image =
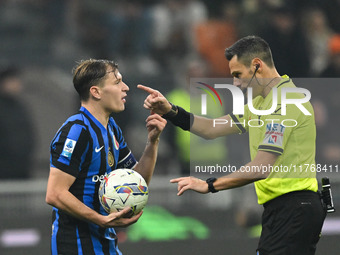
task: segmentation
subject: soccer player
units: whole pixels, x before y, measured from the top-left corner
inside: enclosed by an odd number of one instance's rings
[[[145,120],[148,133],[148,137],[145,150],[138,163],[126,143],[119,127],[110,115],[124,110],[129,87],[125,83],[116,63],[112,61],[89,59],[81,62],[74,70],[73,84],[80,97],[81,107],[78,113],[70,117],[57,132],[50,145],[50,173],[47,186],[46,202],[53,206],[53,215],[51,249],[53,255],[61,254],[65,255],[78,254],[121,254],[117,245],[117,239],[114,227],[124,227],[134,223],[140,218],[142,212],[132,217],[128,217],[131,209],[127,208],[119,212],[107,214],[100,205],[98,195],[98,188],[105,174],[120,168],[128,168],[133,169],[140,173],[149,184],[153,174],[158,150],[159,137],[166,124],[166,120],[156,114],[152,114]]]
[[[210,178],[203,180],[193,177],[181,177],[170,181],[178,184],[178,195],[182,195],[186,190],[193,190],[200,193],[216,192],[242,186],[254,182],[259,204],[263,204],[262,231],[257,250],[257,254],[264,255],[307,255],[314,254],[325,216],[325,211],[317,192],[318,186],[315,173],[311,169],[303,168],[304,165],[315,166],[315,139],[316,135],[313,108],[309,102],[302,104],[311,115],[306,115],[293,104],[287,106],[286,116],[281,114],[281,91],[286,88],[296,88],[291,79],[286,75],[280,76],[275,67],[269,45],[262,38],[255,36],[248,36],[241,39],[225,50],[225,55],[228,60],[231,73],[234,78],[234,85],[243,90],[252,88],[253,95],[252,104],[255,109],[267,110],[271,108],[273,100],[274,87],[277,92],[278,107],[270,115],[258,115],[251,112],[249,108],[249,104],[244,107],[244,115],[235,115],[231,114],[221,117],[234,125],[217,125],[213,128],[213,120],[188,113],[180,107],[170,104],[161,93],[148,87],[139,85],[139,88],[149,93],[144,103],[145,109],[151,109],[181,128],[207,139],[211,139],[232,134],[249,132],[251,161],[230,175],[220,178]],[[302,93],[288,93],[287,97],[297,99],[305,98]],[[285,125],[281,124],[287,119],[292,120]],[[288,170],[287,166],[292,166],[292,170]],[[249,125],[249,120],[255,120]]]

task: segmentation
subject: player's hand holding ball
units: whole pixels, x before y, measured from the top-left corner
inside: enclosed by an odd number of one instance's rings
[[[148,187],[143,177],[138,173],[130,169],[117,169],[106,175],[99,188],[99,200],[102,207],[109,215],[106,216],[107,223],[105,224],[112,226],[127,226],[136,222],[142,214],[142,210],[148,202]]]

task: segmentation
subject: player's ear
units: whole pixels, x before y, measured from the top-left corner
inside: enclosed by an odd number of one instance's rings
[[[91,96],[96,99],[99,100],[101,98],[100,87],[96,86],[92,86],[91,88],[90,86],[90,92],[89,90],[90,96]]]

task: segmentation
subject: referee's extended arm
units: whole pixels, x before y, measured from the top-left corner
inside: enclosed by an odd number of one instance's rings
[[[268,177],[271,171],[268,171],[269,167],[265,168],[263,166],[273,166],[278,158],[278,155],[271,152],[263,151],[258,151],[256,157],[250,162],[241,168],[237,171],[226,176],[219,178],[215,181],[213,185],[216,191],[224,190],[229,189],[240,187]],[[195,177],[190,176],[188,177],[182,177],[170,180],[171,183],[178,183],[178,191],[177,195],[181,195],[187,190],[193,190],[200,193],[208,193],[209,191],[207,182],[203,180],[199,179]]]
[[[191,128],[190,126],[190,132],[195,134],[203,138],[208,139],[214,139],[218,137],[239,133],[239,131],[236,125],[231,125],[231,119],[229,115],[226,115],[219,118],[219,120],[223,120],[226,124],[218,124],[214,123],[214,119],[211,119],[195,115]],[[164,115],[170,112],[172,108],[172,106],[169,102],[159,91],[143,85],[139,85],[136,87],[150,94],[147,97],[144,102],[144,108],[152,111],[160,115]]]

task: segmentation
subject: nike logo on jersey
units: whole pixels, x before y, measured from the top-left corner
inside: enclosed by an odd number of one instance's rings
[[[104,146],[103,146],[99,148],[96,147],[95,150],[96,153],[100,152]]]

